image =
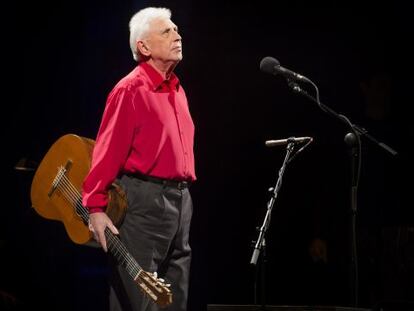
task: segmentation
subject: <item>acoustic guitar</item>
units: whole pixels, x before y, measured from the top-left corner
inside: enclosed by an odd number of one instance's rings
[[[92,152],[95,142],[94,140],[73,134],[67,134],[58,139],[52,146],[41,161],[35,173],[31,187],[31,197],[32,205],[38,214],[45,218],[62,222],[69,237],[74,243],[92,246],[96,246],[91,233],[88,228],[89,213],[86,207],[82,206],[81,186],[90,168]],[[106,228],[105,235],[109,251],[125,269],[145,295],[162,308],[172,304],[172,294],[168,285],[154,273],[146,272],[138,263],[130,253],[119,237]],[[113,183],[109,191],[109,201],[106,212],[115,225],[119,225],[122,221],[126,211],[127,205],[125,194],[119,185]]]

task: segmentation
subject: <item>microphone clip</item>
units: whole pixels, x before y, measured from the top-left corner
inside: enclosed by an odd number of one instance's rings
[[[288,85],[294,92],[299,93],[302,91],[302,90],[298,83],[292,79],[288,78],[287,81]]]

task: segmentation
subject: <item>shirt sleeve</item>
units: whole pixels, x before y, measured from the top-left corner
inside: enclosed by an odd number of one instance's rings
[[[101,122],[93,151],[90,171],[84,180],[82,192],[82,203],[91,213],[104,211],[108,202],[108,190],[110,186],[119,174],[123,167],[128,155],[132,142],[135,129],[134,119],[135,113],[135,109],[133,105],[133,96],[130,91],[124,88],[115,89],[109,94]]]

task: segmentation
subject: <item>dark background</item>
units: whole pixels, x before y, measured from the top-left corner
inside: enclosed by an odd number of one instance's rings
[[[175,70],[187,92],[193,118],[197,128],[195,151],[198,181],[191,188],[195,205],[192,230],[193,261],[189,311],[205,310],[207,304],[250,304],[263,302],[276,305],[350,305],[349,263],[350,257],[349,228],[350,160],[344,137],[350,130],[345,124],[325,113],[312,101],[291,91],[283,77],[260,73],[259,64],[264,56],[276,57],[283,66],[307,76],[319,87],[321,102],[364,128],[375,138],[397,150],[400,156],[394,157],[366,137],[362,137],[362,171],[359,185],[357,228],[359,271],[359,305],[370,309],[390,300],[404,305],[414,298],[413,204],[411,199],[413,122],[410,112],[412,104],[412,17],[407,5],[400,1],[369,2],[329,1],[324,4],[304,1],[257,1],[244,3],[219,1],[56,1],[46,4],[33,1],[5,2],[2,6],[3,140],[3,203],[0,232],[0,294],[5,306],[49,310],[107,310],[106,258],[102,250],[74,244],[70,241],[61,223],[43,219],[31,208],[30,191],[33,171],[19,171],[14,168],[19,160],[26,159],[26,165],[34,167],[58,138],[69,133],[95,138],[107,95],[115,83],[135,66],[129,47],[128,21],[136,11],[149,5],[169,7],[183,37],[184,59]],[[252,240],[257,238],[256,227],[262,224],[270,194],[267,189],[275,185],[285,154],[285,147],[266,148],[265,140],[286,138],[291,136],[312,136],[315,141],[288,165],[273,211],[269,229],[266,235],[266,253],[262,251],[257,268],[250,265]],[[328,263],[313,262],[307,249],[313,238],[323,238],[328,244]],[[300,85],[312,95],[316,92],[309,84]]]

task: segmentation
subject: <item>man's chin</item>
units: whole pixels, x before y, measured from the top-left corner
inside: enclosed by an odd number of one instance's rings
[[[182,54],[178,55],[173,56],[175,57],[171,57],[169,61],[174,64],[177,65],[183,58]]]

